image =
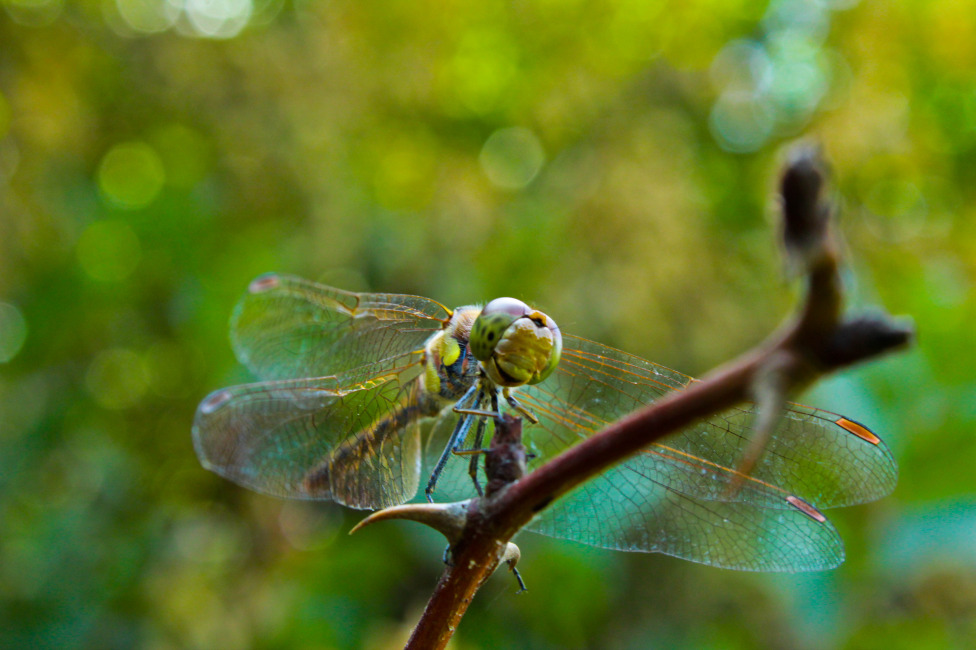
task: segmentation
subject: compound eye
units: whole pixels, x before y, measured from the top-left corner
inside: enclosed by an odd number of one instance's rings
[[[528,305],[520,300],[509,297],[502,297],[490,301],[483,309],[480,316],[488,318],[494,317],[497,315],[507,315],[511,316],[511,322],[523,316],[530,315],[533,311]]]
[[[469,340],[472,352],[479,361],[488,361],[491,357],[496,346],[510,325],[517,320],[531,313],[531,308],[523,302],[514,298],[505,297],[492,300],[484,308],[475,321],[472,327]]]
[[[540,312],[535,312],[541,315],[541,324],[536,322],[536,318],[531,319],[540,327],[544,327],[549,330],[552,340],[552,347],[546,365],[527,383],[532,384],[540,383],[550,376],[557,366],[561,358],[562,342],[561,331],[552,318]]]

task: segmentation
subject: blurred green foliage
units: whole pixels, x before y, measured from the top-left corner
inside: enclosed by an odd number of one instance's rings
[[[797,292],[781,280],[770,201],[783,145],[802,135],[821,142],[832,165],[850,261],[851,302],[912,315],[920,334],[916,349],[824,382],[804,400],[863,420],[882,434],[898,455],[902,479],[892,498],[831,514],[848,546],[848,562],[836,571],[805,575],[751,575],[713,569],[658,556],[614,554],[527,535],[519,539],[529,592],[516,598],[511,577],[500,574],[477,596],[453,647],[964,648],[976,635],[976,290],[976,1],[807,0],[666,2],[553,0],[428,2],[421,0],[2,0],[0,19],[0,646],[22,648],[346,648],[395,646],[409,632],[439,575],[442,540],[408,523],[375,527],[348,539],[344,534],[361,514],[327,504],[289,503],[251,494],[201,469],[188,434],[195,406],[211,389],[248,379],[229,351],[226,323],[234,302],[255,275],[276,269],[350,288],[416,293],[458,305],[510,294],[544,307],[563,328],[697,374],[759,341],[789,309]]]

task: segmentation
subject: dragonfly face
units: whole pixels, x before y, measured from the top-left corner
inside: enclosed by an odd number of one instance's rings
[[[447,308],[426,298],[393,294],[347,292],[289,276],[272,274],[255,279],[233,313],[230,336],[237,356],[261,381],[216,391],[201,402],[193,426],[194,446],[204,466],[248,488],[281,497],[332,500],[351,507],[374,509],[414,499],[422,477],[442,472],[435,495],[447,501],[474,496],[478,455],[463,463],[454,453],[471,437],[476,448],[492,434],[494,423],[487,413],[511,406],[532,421],[523,427],[523,440],[533,455],[529,471],[632,411],[690,383],[690,377],[618,350],[561,332],[551,318],[513,299],[497,299],[484,307]],[[883,442],[865,427],[840,415],[791,403],[761,456],[746,477],[736,470],[749,442],[755,407],[748,404],[707,419],[654,444],[550,505],[528,526],[530,530],[607,548],[660,552],[711,565],[747,570],[792,571],[832,568],[844,558],[840,538],[819,509],[871,501],[890,492],[896,480],[895,462]]]
[[[482,363],[488,377],[499,386],[514,387],[526,384],[537,384],[543,381],[552,373],[559,361],[562,345],[560,329],[550,317],[513,298],[498,298],[486,305],[474,323],[471,333],[471,347],[474,354]]]

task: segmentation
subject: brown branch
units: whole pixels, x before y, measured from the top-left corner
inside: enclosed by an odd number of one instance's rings
[[[504,558],[507,542],[541,510],[568,491],[652,443],[703,418],[755,398],[758,385],[774,384],[777,390],[792,393],[808,385],[819,376],[907,344],[913,334],[910,327],[878,315],[842,320],[838,247],[830,235],[829,207],[820,199],[824,178],[817,152],[802,147],[787,162],[780,184],[783,218],[782,241],[790,268],[806,275],[806,296],[798,314],[760,346],[683,390],[675,392],[618,421],[491,496],[470,501],[462,533],[452,546],[452,563],[446,569],[407,647],[412,648],[444,648],[478,589]],[[777,382],[763,382],[771,370],[776,373]]]

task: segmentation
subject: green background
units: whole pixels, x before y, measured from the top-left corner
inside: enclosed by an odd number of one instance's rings
[[[527,534],[519,539],[529,592],[516,597],[512,577],[499,573],[478,593],[453,647],[965,648],[976,635],[976,290],[976,2],[801,0],[692,2],[531,0],[3,0],[0,12],[0,646],[32,648],[346,648],[396,646],[408,634],[441,572],[442,539],[412,523],[384,524],[347,537],[361,513],[326,504],[284,502],[250,493],[200,468],[189,431],[196,404],[213,389],[249,379],[233,358],[226,332],[232,306],[254,276],[277,269],[347,288],[421,294],[454,306],[511,294],[545,308],[563,328],[697,375],[759,342],[789,312],[799,293],[784,277],[775,239],[774,178],[788,144],[805,137],[821,145],[831,163],[848,263],[845,277],[852,307],[911,315],[920,334],[914,350],[830,378],[802,399],[866,422],[889,443],[900,463],[900,482],[892,497],[829,514],[847,543],[848,561],[835,571],[802,575],[754,575],[708,568],[662,556],[605,552]]]

